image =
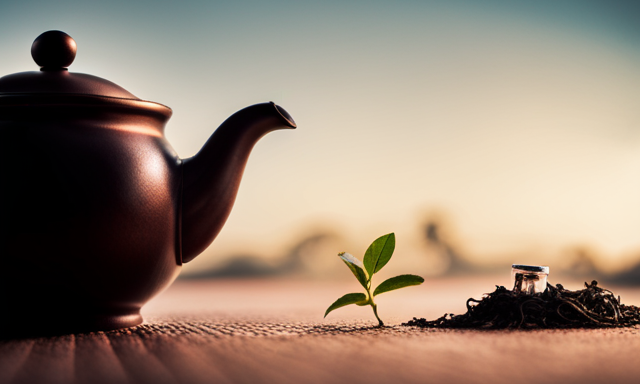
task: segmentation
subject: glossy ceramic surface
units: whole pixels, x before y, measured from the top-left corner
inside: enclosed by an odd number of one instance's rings
[[[0,319],[0,328],[4,335],[56,333],[114,329],[140,324],[140,306],[176,279],[183,262],[193,259],[212,242],[229,215],[249,153],[257,140],[272,129],[295,128],[295,123],[285,111],[272,103],[251,106],[230,117],[215,133],[196,156],[182,161],[164,138],[164,128],[172,112],[168,107],[139,99],[115,84],[93,76],[68,72],[66,68],[75,58],[75,42],[62,32],[52,31],[42,35],[34,44],[31,52],[42,70],[0,77],[0,148],[5,160],[0,166],[0,258],[1,262],[0,299],[4,315]]]

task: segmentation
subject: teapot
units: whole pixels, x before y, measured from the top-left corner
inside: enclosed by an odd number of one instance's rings
[[[30,53],[41,70],[12,74],[0,78],[0,150],[5,159],[0,167],[0,272],[0,335],[31,335],[113,330],[138,325],[143,321],[139,311],[147,301],[172,283],[179,274],[182,264],[192,260],[212,243],[230,214],[250,151],[261,137],[271,131],[296,127],[294,120],[284,109],[271,102],[250,106],[234,114],[221,124],[195,156],[185,159],[179,158],[164,136],[164,128],[172,113],[170,107],[137,98],[120,86],[101,78],[67,71],[76,56],[76,42],[62,31],[47,31],[33,42]]]

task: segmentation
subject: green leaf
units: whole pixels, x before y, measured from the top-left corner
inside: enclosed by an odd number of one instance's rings
[[[365,294],[361,293],[350,293],[343,296],[337,300],[331,305],[329,307],[326,311],[324,316],[325,318],[332,311],[341,307],[352,304],[363,305],[367,305],[367,298]]]
[[[386,292],[409,286],[418,285],[422,284],[425,280],[421,277],[416,275],[406,274],[390,278],[381,283],[374,291],[373,296]]]
[[[380,237],[371,244],[365,253],[364,260],[364,265],[369,276],[371,276],[376,273],[384,267],[390,259],[395,249],[395,233],[391,233]]]
[[[365,271],[364,271],[362,262],[350,254],[345,252],[338,253],[338,255],[350,269],[354,275],[365,289],[367,288],[367,276]]]

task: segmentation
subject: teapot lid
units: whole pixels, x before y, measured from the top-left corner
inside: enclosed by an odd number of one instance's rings
[[[0,96],[20,94],[65,94],[88,95],[139,100],[140,99],[116,84],[102,78],[86,74],[69,72],[68,68],[75,58],[77,48],[75,40],[63,31],[46,31],[36,38],[31,47],[31,53],[35,62],[41,67],[40,71],[22,72],[9,75],[0,78]]]

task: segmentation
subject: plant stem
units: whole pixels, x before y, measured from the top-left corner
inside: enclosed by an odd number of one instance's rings
[[[370,289],[371,285],[371,279],[369,279],[367,283],[366,291],[368,295],[369,304],[372,306],[374,314],[376,318],[379,322],[379,327],[383,327],[384,325],[383,321],[379,318],[377,311],[377,306],[374,302],[373,300],[373,296]]]
[[[373,309],[374,314],[377,319],[379,322],[379,327],[383,327],[384,325],[383,321],[379,318],[377,311],[377,305],[374,303],[371,304],[371,305]]]

